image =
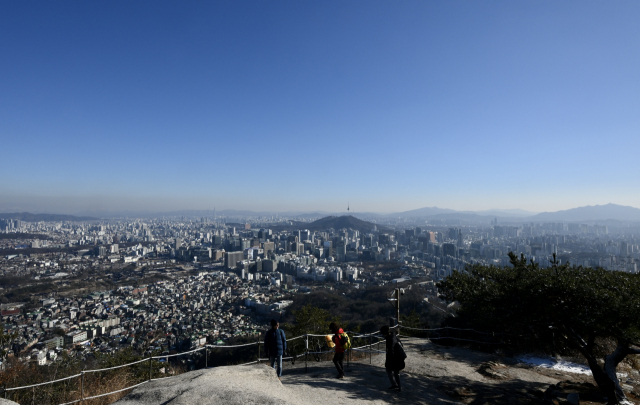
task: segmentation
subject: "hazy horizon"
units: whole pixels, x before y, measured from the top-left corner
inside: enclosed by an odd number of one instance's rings
[[[306,209],[302,207],[287,209],[267,209],[263,207],[247,208],[218,206],[197,208],[187,208],[181,207],[165,209],[149,209],[146,205],[141,208],[87,208],[90,206],[70,205],[68,204],[77,204],[79,198],[57,199],[57,203],[41,209],[29,204],[22,205],[18,207],[8,208],[2,204],[2,196],[0,196],[0,213],[9,213],[28,212],[37,214],[91,215],[92,212],[96,214],[144,213],[152,215],[172,212],[205,211],[215,211],[221,213],[225,211],[247,211],[259,213],[285,214],[292,213],[311,214],[315,213],[330,214],[374,214],[385,215],[429,208],[435,208],[459,212],[473,212],[478,214],[496,212],[511,213],[513,217],[522,217],[547,212],[555,212],[585,207],[604,206],[609,204],[640,209],[640,207],[609,202],[601,204],[588,204],[547,211],[533,211],[516,208],[461,209],[457,209],[446,206],[428,205],[406,209],[398,209],[386,211],[362,210],[349,203],[349,212],[346,207],[333,210],[329,209]],[[39,199],[37,205],[41,204],[42,199]]]
[[[290,2],[216,3],[36,1],[0,3],[0,49],[4,62],[0,67],[0,130],[3,152],[0,164],[0,212],[44,212],[70,214],[103,211],[247,210],[258,211],[346,212],[347,203],[354,212],[398,212],[433,206],[460,211],[519,209],[534,212],[549,212],[590,205],[640,206],[640,178],[633,169],[640,146],[640,75],[636,74],[640,61],[640,2],[434,2]]]

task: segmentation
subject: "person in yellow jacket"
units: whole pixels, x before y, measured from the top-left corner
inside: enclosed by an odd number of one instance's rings
[[[332,341],[334,344],[335,353],[333,359],[334,364],[338,372],[337,378],[342,379],[345,377],[343,362],[345,354],[345,350],[349,348],[350,342],[348,335],[334,322],[332,322],[329,327],[333,334]]]

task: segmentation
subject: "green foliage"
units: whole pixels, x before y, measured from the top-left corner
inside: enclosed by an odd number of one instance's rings
[[[383,325],[389,325],[389,317],[395,317],[395,310],[388,300],[393,290],[391,286],[383,287],[368,287],[362,291],[352,290],[343,295],[341,291],[317,290],[308,294],[297,296],[291,308],[291,312],[298,310],[307,305],[311,305],[327,311],[333,316],[340,317],[343,328],[353,331],[358,327],[363,333],[375,332]],[[401,299],[401,315],[416,311],[423,324],[439,324],[444,318],[443,313],[434,311],[423,303],[424,296],[418,287],[406,290]],[[293,316],[287,316],[286,322],[293,322]]]
[[[477,327],[504,331],[508,333],[547,336],[550,328],[571,329],[582,336],[591,334],[602,337],[612,337],[634,341],[640,339],[640,275],[581,267],[573,268],[566,264],[543,269],[532,263],[527,263],[523,256],[520,260],[510,253],[513,268],[503,268],[476,265],[468,268],[466,272],[457,272],[437,286],[447,301],[458,301],[461,306],[459,311],[460,317]]]
[[[209,356],[207,364],[209,367],[241,364],[257,360],[258,348],[254,345],[231,349],[227,349],[214,347],[209,349],[208,352]],[[229,339],[225,343],[225,345],[242,345],[258,341],[262,342],[264,339],[264,334],[260,338],[253,336],[241,336]],[[204,357],[198,366],[204,367]],[[260,347],[261,354],[264,358],[264,348]],[[286,338],[289,338],[288,333]]]
[[[420,316],[415,309],[407,315],[400,315],[401,325],[406,327],[415,328],[424,328],[425,326],[421,321]],[[408,336],[421,336],[421,333],[419,331],[415,331],[408,329],[403,329],[401,333]]]
[[[404,326],[416,328],[420,328],[421,327],[421,323],[419,314],[417,313],[415,309],[408,315],[401,315],[400,318],[402,325]]]
[[[568,264],[558,265],[554,258],[554,265],[544,270],[534,263],[527,263],[523,255],[520,259],[510,252],[512,268],[504,268],[477,265],[468,267],[466,272],[456,272],[437,286],[446,300],[460,302],[458,321],[477,328],[498,330],[514,336],[529,337],[529,342],[540,348],[548,348],[555,343],[553,339],[559,337],[579,351],[587,360],[597,384],[608,398],[610,404],[625,403],[625,395],[615,374],[616,366],[629,354],[640,354],[640,350],[630,347],[639,345],[640,337],[640,275],[599,269],[572,267]],[[617,340],[615,351],[605,357],[602,367],[602,350],[598,350],[597,341]]]
[[[326,310],[312,306],[311,304],[308,304],[301,308],[302,309],[292,311],[295,318],[295,323],[292,324],[288,323],[283,325],[283,329],[285,329],[290,337],[300,336],[306,334],[321,334],[329,332],[329,325],[332,321],[340,324],[340,316],[333,316]]]

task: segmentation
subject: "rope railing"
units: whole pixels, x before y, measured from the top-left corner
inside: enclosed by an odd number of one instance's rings
[[[459,338],[453,337],[426,337],[428,338],[420,337],[415,337],[402,335],[398,335],[399,337],[413,339],[419,339],[432,341],[433,340],[444,340],[444,339],[460,341],[472,342],[482,344],[494,345],[505,344],[502,342],[491,342],[481,341],[470,339]]]
[[[235,345],[212,345],[208,344],[196,349],[185,352],[179,353],[148,357],[144,359],[121,365],[105,368],[81,371],[81,373],[59,379],[21,387],[5,388],[6,392],[37,387],[82,377],[82,398],[59,405],[69,405],[114,394],[135,388],[151,381],[155,381],[171,377],[152,378],[152,361],[190,354],[205,350],[205,360],[208,356],[210,349],[232,349],[257,345],[261,345],[260,341],[250,343]],[[110,392],[84,398],[84,374],[113,370],[145,362],[149,360],[149,378],[135,385]],[[369,339],[369,343],[361,346],[350,348],[354,351],[372,354],[386,353],[385,351],[372,348],[383,341],[384,337],[377,332],[363,333],[347,331],[353,339]],[[318,355],[331,353],[335,350],[319,350],[309,351],[309,338],[323,338],[328,335],[306,334],[287,339],[288,343],[298,339],[305,339],[304,353],[283,357],[283,360],[290,360],[305,356],[305,364],[307,355]],[[417,331],[434,332],[449,330],[457,330],[495,336],[503,333],[482,332],[473,329],[448,327],[425,329],[396,325],[389,329],[405,329]],[[435,340],[445,339],[486,344],[503,344],[503,342],[486,342],[470,339],[455,337],[430,336],[426,337],[409,336],[398,334],[401,338]],[[271,360],[257,356],[257,360],[240,364],[240,366],[255,364]]]
[[[249,346],[260,344],[259,342],[254,342],[245,344],[237,345],[206,345],[207,347],[216,348],[233,348]],[[195,349],[198,350],[202,350],[200,349]],[[292,340],[294,339],[289,339]]]
[[[416,328],[405,326],[401,326],[401,329],[406,329],[420,331],[425,331],[430,332],[444,330],[452,330],[467,331],[471,331],[475,333],[489,335],[501,335],[505,333],[501,332],[484,332],[469,328],[464,328],[446,327],[426,329],[424,328]]]
[[[71,379],[83,376],[81,372],[80,374],[78,374],[59,379],[41,383],[26,386],[11,388],[6,388],[5,391],[11,391],[15,390],[31,388],[44,385],[51,384]]]
[[[193,353],[204,349],[204,347],[196,349],[186,352],[178,353],[166,355],[157,356],[153,356],[150,358],[155,359],[165,359],[171,357],[179,356]],[[129,364],[133,364],[135,363],[131,363]]]
[[[402,326],[399,328],[414,331],[426,333],[426,336],[410,336],[398,334],[398,336],[405,338],[416,338],[427,339],[431,341],[446,340],[450,340],[490,345],[495,345],[506,344],[502,340],[498,341],[480,340],[448,335],[442,337],[441,332],[455,331],[470,332],[484,336],[488,339],[495,338],[499,336],[510,336],[502,332],[486,332],[480,331],[470,328],[443,327],[439,328],[415,328],[406,326]]]
[[[147,361],[148,361],[148,358],[146,358],[141,360],[126,364],[107,368],[88,370],[84,370],[84,373],[89,373],[105,371],[117,369],[140,363]]]
[[[121,392],[126,390],[135,388],[149,382],[150,380],[148,381],[144,381],[138,384],[125,388],[107,393],[105,393],[85,398],[82,400],[88,400],[97,398],[117,393]]]

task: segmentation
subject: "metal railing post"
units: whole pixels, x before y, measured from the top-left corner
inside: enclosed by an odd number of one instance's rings
[[[308,336],[309,335],[305,334],[305,373],[307,373],[308,369],[307,359],[308,351],[308,344],[309,344],[308,340]]]
[[[260,335],[258,333],[256,341],[257,347],[257,364],[261,363],[260,362],[260,344],[259,339]]]
[[[150,354],[149,361],[149,381],[151,381],[152,377],[152,358],[153,358]]]
[[[81,404],[85,405],[84,404],[84,371],[82,371],[81,374]]]
[[[208,347],[209,346],[205,345],[205,368],[208,368]]]
[[[370,366],[372,363],[372,334],[369,334],[369,338],[370,342],[369,346],[370,362]]]

